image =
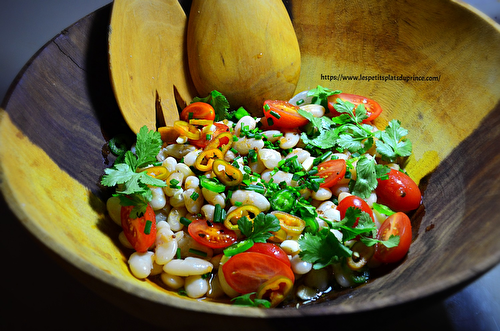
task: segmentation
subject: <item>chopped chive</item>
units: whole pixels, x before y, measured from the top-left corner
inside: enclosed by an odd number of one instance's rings
[[[203,251],[192,248],[190,248],[188,252],[199,256],[206,257],[207,255],[207,253]]]
[[[231,137],[233,138],[233,142],[235,142],[239,140],[240,139],[236,136]]]
[[[177,259],[181,259],[181,249],[179,248],[177,248],[176,253],[176,257]]]
[[[270,110],[270,106],[267,104],[265,104],[264,107],[265,110],[268,111]]]
[[[235,154],[238,154],[238,152],[235,148],[232,148],[229,150]]]
[[[278,119],[282,116],[280,115],[276,112],[274,111],[270,111],[270,114],[277,119]]]
[[[152,222],[149,220],[147,220],[145,225],[144,232],[145,234],[149,235],[151,232]]]
[[[268,119],[267,117],[267,122],[269,126],[273,126],[274,124],[274,122],[272,118],[270,116]]]
[[[296,104],[296,105],[300,105],[304,103],[305,102],[304,99],[301,99],[297,101]]]
[[[184,225],[185,226],[189,226],[189,225],[191,222],[191,220],[190,220],[185,217],[181,217],[180,219],[180,223]]]
[[[214,211],[213,222],[217,223],[221,223],[223,221],[222,218],[222,209],[220,204],[216,204],[215,207]]]
[[[210,141],[212,137],[211,134],[206,134],[206,140],[209,141]]]
[[[242,202],[237,201],[233,204],[238,207],[242,205]]]
[[[177,189],[181,188],[180,187],[180,186],[177,185],[181,182],[177,181],[179,180],[173,179],[171,180],[170,181],[170,188]]]
[[[193,192],[190,197],[193,201],[196,201],[198,199],[199,195],[197,192]]]
[[[188,115],[188,119],[190,120],[194,118],[194,113],[193,112],[189,112]]]
[[[281,133],[277,134],[273,134],[273,137],[281,137],[284,135]]]

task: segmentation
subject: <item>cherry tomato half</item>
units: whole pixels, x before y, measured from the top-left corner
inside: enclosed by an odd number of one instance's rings
[[[375,101],[371,99],[361,96],[352,94],[342,93],[328,96],[328,106],[330,113],[327,115],[331,117],[339,116],[341,113],[337,112],[335,108],[337,98],[339,98],[344,101],[348,101],[352,103],[356,106],[355,110],[360,103],[364,104],[368,118],[362,121],[365,123],[372,121],[376,118],[381,114],[382,110],[381,106]]]
[[[392,248],[388,248],[381,243],[377,243],[375,249],[374,258],[383,263],[393,263],[402,259],[407,253],[411,244],[412,238],[412,229],[410,220],[406,214],[401,212],[397,212],[386,219],[379,229],[377,235],[377,239],[384,241],[389,239],[391,235],[395,235],[401,237],[398,246]]]
[[[180,115],[180,119],[187,122],[191,119],[214,120],[215,118],[215,110],[210,104],[202,102],[194,102],[187,106],[183,109]]]
[[[280,100],[266,100],[263,107],[264,115],[268,124],[268,125],[281,128],[285,129],[289,129],[296,128],[303,126],[310,121],[298,113],[299,107],[293,105],[286,101]],[[274,125],[269,124],[270,118],[273,124]]]
[[[206,134],[201,134],[199,138],[200,139],[189,139],[189,143],[194,146],[203,149],[213,140],[220,134],[224,132],[228,132],[230,128],[226,125],[221,123],[214,123],[213,125],[215,126],[216,130],[212,132],[207,133],[210,135],[210,139],[207,140],[207,134],[204,129],[202,132]]]
[[[347,169],[346,165],[346,161],[342,159],[338,159],[334,160],[331,160],[323,162],[318,165],[318,171],[317,175],[326,180],[320,184],[320,187],[327,188],[333,187],[335,185],[344,178]]]
[[[385,180],[378,179],[378,185],[375,190],[379,203],[383,204],[395,211],[401,211],[406,212],[418,208],[421,203],[422,197],[421,193],[416,183],[408,176],[402,172],[397,170],[391,169],[388,175],[389,178]]]
[[[357,196],[353,195],[351,195],[341,200],[337,207],[337,209],[340,213],[341,218],[342,220],[345,216],[346,212],[349,207],[354,207],[360,209],[365,212],[369,214],[374,222],[373,213],[371,209],[367,203],[362,199]],[[357,219],[355,223],[352,227],[356,227],[358,223]]]
[[[295,279],[294,273],[287,265],[276,258],[261,253],[253,252],[243,252],[231,257],[227,262],[223,264],[222,269],[225,279],[230,287],[239,293],[244,294],[257,291],[262,284],[277,276],[283,276],[290,279],[293,283]]]
[[[288,266],[290,267],[291,265],[290,261],[287,254],[278,245],[271,243],[254,243],[254,244],[251,248],[246,251],[249,252],[255,252],[260,253],[276,258],[284,263]]]
[[[142,253],[146,252],[154,243],[156,238],[156,217],[153,208],[148,204],[146,211],[143,216],[134,219],[130,218],[130,213],[134,206],[121,206],[121,223],[124,234],[127,239],[137,252]],[[145,233],[147,222],[150,222],[149,234]]]
[[[205,219],[195,219],[190,223],[188,227],[188,231],[191,237],[197,242],[205,246],[212,248],[224,248],[229,246],[237,241],[237,236],[235,232],[228,229],[220,223],[216,223],[208,221]]]

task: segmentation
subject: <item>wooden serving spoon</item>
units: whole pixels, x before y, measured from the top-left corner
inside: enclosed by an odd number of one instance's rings
[[[113,4],[109,35],[109,61],[112,84],[119,108],[132,131],[137,132],[144,124],[151,130],[164,125],[172,125],[175,120],[179,119],[177,102],[182,109],[197,94],[190,77],[187,60],[186,49],[186,32],[187,18],[182,8],[177,0],[115,0]]]
[[[193,0],[188,22],[188,48],[189,67],[194,84],[200,96],[205,96],[214,89],[226,96],[232,108],[243,106],[255,116],[262,116],[263,102],[267,99],[276,99],[287,100],[294,94],[300,73],[301,61],[299,45],[291,20],[281,0]]]

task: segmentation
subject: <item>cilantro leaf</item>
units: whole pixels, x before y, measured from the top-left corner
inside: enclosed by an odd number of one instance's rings
[[[316,208],[304,199],[297,200],[291,213],[296,216],[300,217],[306,224],[306,228],[308,232],[317,232],[319,228],[319,225],[317,221],[317,215]]]
[[[137,161],[137,168],[143,167],[156,162],[156,157],[161,149],[162,143],[161,134],[158,132],[153,130],[149,131],[147,127],[143,125],[137,135],[136,149]]]
[[[353,239],[359,236],[365,236],[374,234],[377,230],[376,225],[368,214],[364,212],[357,208],[349,207],[346,212],[344,219],[339,222],[333,222],[331,225],[332,229],[335,229],[341,231],[343,236],[342,239],[345,242]],[[357,221],[356,227],[353,226]]]
[[[366,110],[363,104],[358,105],[357,107],[352,103],[348,101],[345,101],[337,97],[335,106],[335,110],[340,113],[347,113],[351,119],[354,123],[359,124],[365,119],[368,118],[367,113],[366,115]]]
[[[132,206],[134,207],[131,211],[129,215],[130,218],[133,219],[143,216],[146,211],[149,199],[148,201],[145,195],[134,194],[130,195],[117,194],[114,196],[118,196],[120,200],[120,204],[123,206]]]
[[[375,160],[364,155],[359,158],[359,159],[356,165],[356,172],[357,176],[355,182],[353,179],[352,182],[351,193],[364,199],[368,198],[373,190],[378,186],[377,178],[377,174],[376,169]]]
[[[312,89],[307,92],[307,97],[312,97],[311,103],[315,104],[319,104],[321,105],[326,109],[324,110],[328,110],[328,96],[335,95],[335,94],[339,94],[342,92],[339,90],[331,90],[322,86],[318,85],[315,89]]]
[[[105,174],[101,180],[101,184],[105,186],[110,186],[112,187],[118,184],[122,184],[122,187],[116,193],[127,195],[130,194],[146,194],[151,191],[147,185],[162,187],[166,186],[165,182],[147,175],[146,171],[138,173],[132,170],[128,164],[120,163],[104,170]]]
[[[228,110],[230,107],[229,103],[225,96],[216,90],[212,90],[209,95],[203,98],[199,97],[195,97],[192,102],[202,102],[209,103],[214,108],[215,112],[215,121],[220,121],[224,119],[228,118],[229,115]]]
[[[251,221],[245,216],[237,220],[237,224],[239,229],[243,235],[257,243],[257,242],[264,243],[273,235],[271,232],[275,232],[280,230],[281,228],[279,220],[274,215],[270,214],[265,214],[261,212]]]
[[[315,234],[307,232],[299,240],[300,251],[299,255],[303,261],[312,263],[314,269],[320,269],[332,264],[339,262],[341,258],[351,256],[352,251],[341,243],[339,241],[333,233],[328,228],[324,228]]]
[[[399,244],[400,240],[400,236],[391,235],[388,240],[384,241],[379,240],[374,238],[365,237],[361,236],[360,239],[366,246],[372,246],[378,243],[379,243],[389,248],[397,247]]]
[[[379,140],[377,143],[377,152],[380,153],[383,159],[393,162],[395,161],[397,157],[403,157],[410,156],[412,151],[412,142],[404,137],[408,134],[408,131],[401,126],[401,122],[397,120],[391,120],[385,130],[376,132],[375,135]]]
[[[235,305],[247,307],[260,307],[262,306],[266,308],[270,308],[271,306],[271,302],[267,300],[263,299],[256,298],[255,296],[256,292],[250,292],[252,293],[243,294],[243,295],[232,298],[231,300]]]

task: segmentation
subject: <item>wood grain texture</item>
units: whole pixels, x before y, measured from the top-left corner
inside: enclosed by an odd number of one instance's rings
[[[177,102],[182,109],[192,100],[196,93],[190,77],[186,59],[186,15],[177,0],[150,0],[146,1],[138,0],[118,0],[113,2],[109,39],[109,48],[110,68],[114,91],[120,108],[126,121],[134,132],[138,132],[143,125],[147,125],[149,129],[157,129],[157,119],[161,126],[173,125],[174,121],[179,119]],[[161,110],[157,115],[157,104]]]
[[[213,1],[195,0],[192,4],[188,24],[188,55],[190,72],[199,95],[204,97],[213,90],[217,90],[226,96],[233,109],[242,106],[255,116],[261,117],[263,102],[270,99],[288,100],[293,96],[301,69],[301,59],[299,45],[289,16],[281,0],[255,0],[251,1],[217,0]]]
[[[385,70],[396,73],[442,74],[439,82],[420,82],[346,81],[330,85],[348,92],[369,95],[380,101],[385,110],[381,125],[391,117],[399,118],[410,128],[416,153],[414,165],[424,192],[424,205],[412,216],[414,241],[406,260],[365,286],[338,294],[308,307],[271,310],[245,309],[180,298],[149,282],[139,281],[130,275],[124,256],[116,244],[116,231],[105,217],[103,199],[107,194],[98,184],[104,168],[112,161],[105,152],[106,140],[117,132],[128,132],[128,127],[120,114],[110,85],[107,58],[107,31],[110,15],[109,6],[86,17],[57,36],[35,55],[18,76],[2,106],[6,109],[0,113],[0,187],[9,205],[26,228],[72,266],[81,271],[87,284],[122,307],[156,324],[172,327],[223,329],[215,320],[222,315],[227,326],[247,330],[293,327],[297,317],[307,319],[311,328],[361,314],[360,319],[376,309],[390,308],[392,312],[402,305],[453,289],[485,272],[500,261],[500,155],[500,29],[456,3],[442,0],[419,8],[421,2],[405,1],[386,2],[372,1],[318,1],[303,7],[299,1],[291,1],[291,11],[302,54],[302,68],[298,89],[306,89],[322,83],[320,74],[340,72],[347,74],[374,73]],[[339,20],[326,22],[316,18],[318,9]],[[425,155],[429,150],[436,159],[427,163]],[[375,21],[359,17],[379,17]]]

